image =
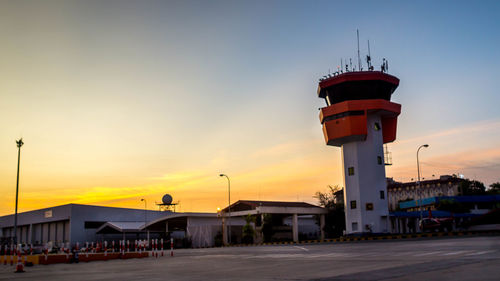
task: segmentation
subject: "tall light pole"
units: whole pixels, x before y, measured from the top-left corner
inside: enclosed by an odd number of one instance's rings
[[[13,244],[16,245],[17,245],[17,223],[18,203],[18,198],[19,184],[19,180],[20,160],[20,152],[21,148],[24,143],[22,139],[22,138],[18,140],[16,140],[16,142],[18,149],[18,157],[17,172],[16,191],[15,211],[14,224],[14,233]]]
[[[430,146],[427,144],[423,144],[425,145],[421,145],[417,150],[417,165],[418,181],[418,185],[420,198],[419,202],[420,212],[420,221],[421,221],[423,216],[422,213],[422,193],[420,177],[420,173],[419,156],[419,152],[421,148],[425,147],[426,148]]]
[[[222,177],[226,177],[228,181],[228,216],[227,220],[228,228],[228,242],[230,245],[231,241],[231,226],[230,221],[231,211],[230,207],[231,203],[230,196],[230,178],[225,174],[221,174],[218,176]]]
[[[144,209],[144,228],[147,233],[147,240],[149,244],[149,232],[146,228],[147,220],[147,202],[145,198],[141,198],[141,201],[144,201],[145,206]]]

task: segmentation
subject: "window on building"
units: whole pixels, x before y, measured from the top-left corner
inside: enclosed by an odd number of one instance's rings
[[[354,200],[350,202],[351,209],[356,209],[356,201]]]
[[[372,211],[374,207],[373,208],[373,203],[366,203],[366,210],[368,211]]]
[[[377,163],[380,165],[384,164],[383,163],[382,158],[381,156],[377,156]]]
[[[354,167],[349,167],[348,170],[348,175],[350,176],[354,175]]]
[[[374,125],[374,129],[375,131],[379,131],[381,128],[380,124],[377,122],[375,122]]]
[[[358,229],[358,223],[356,222],[352,222],[352,231],[357,231]]]
[[[380,199],[385,199],[385,195],[384,191],[380,191]]]

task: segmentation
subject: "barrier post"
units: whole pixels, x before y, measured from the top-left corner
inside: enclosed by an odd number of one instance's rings
[[[127,245],[127,253],[130,252],[129,245],[130,247],[130,241],[128,240],[126,241]]]
[[[10,265],[13,266],[14,264],[13,265],[14,261],[14,256],[16,253],[15,249],[13,244],[11,244],[11,250],[10,252],[11,256]]]
[[[116,252],[115,251],[115,242],[116,241],[112,240],[112,253]]]
[[[107,254],[107,241],[104,241],[104,255],[106,258]]]
[[[48,254],[48,243],[46,243],[44,249],[45,262],[46,260],[47,262]]]
[[[164,245],[163,237],[160,241],[161,245],[161,255],[163,258],[164,254],[164,247],[163,243]]]
[[[70,245],[69,247],[69,242],[66,243],[66,249],[65,247],[66,251],[66,259],[69,260],[69,256],[70,248],[69,250]]]
[[[156,239],[154,240],[155,250],[155,257],[158,258],[158,239]]]
[[[174,254],[173,253],[173,238],[170,239],[171,245],[171,256],[172,258]]]
[[[26,249],[24,252],[24,265],[28,264],[27,263],[28,248],[24,248]]]
[[[75,263],[79,263],[79,242],[76,242],[74,257],[74,259]]]

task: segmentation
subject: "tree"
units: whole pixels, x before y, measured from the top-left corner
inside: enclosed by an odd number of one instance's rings
[[[245,218],[246,223],[243,227],[243,233],[242,242],[245,244],[253,244],[253,236],[254,238],[255,231],[251,223],[254,223],[256,218],[249,214]]]
[[[490,188],[487,192],[490,194],[499,194],[500,192],[500,182],[496,182],[494,183],[493,183],[489,186]]]
[[[344,189],[337,185],[333,186],[329,185],[328,187],[328,191],[323,193],[319,191],[315,193],[314,197],[318,200],[320,205],[328,210],[328,212],[325,216],[325,223],[324,230],[327,237],[330,238],[342,236],[345,229],[345,219],[344,204],[337,203],[336,198],[336,193]],[[317,216],[317,224],[319,224],[319,216]]]
[[[483,183],[475,180],[472,180],[466,179],[459,183],[459,191],[461,195],[482,195],[486,193],[486,188]]]

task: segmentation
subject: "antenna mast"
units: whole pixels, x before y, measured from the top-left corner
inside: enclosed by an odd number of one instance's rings
[[[361,61],[360,57],[359,42],[359,31],[357,28],[357,47],[358,63],[358,71],[361,71]]]

